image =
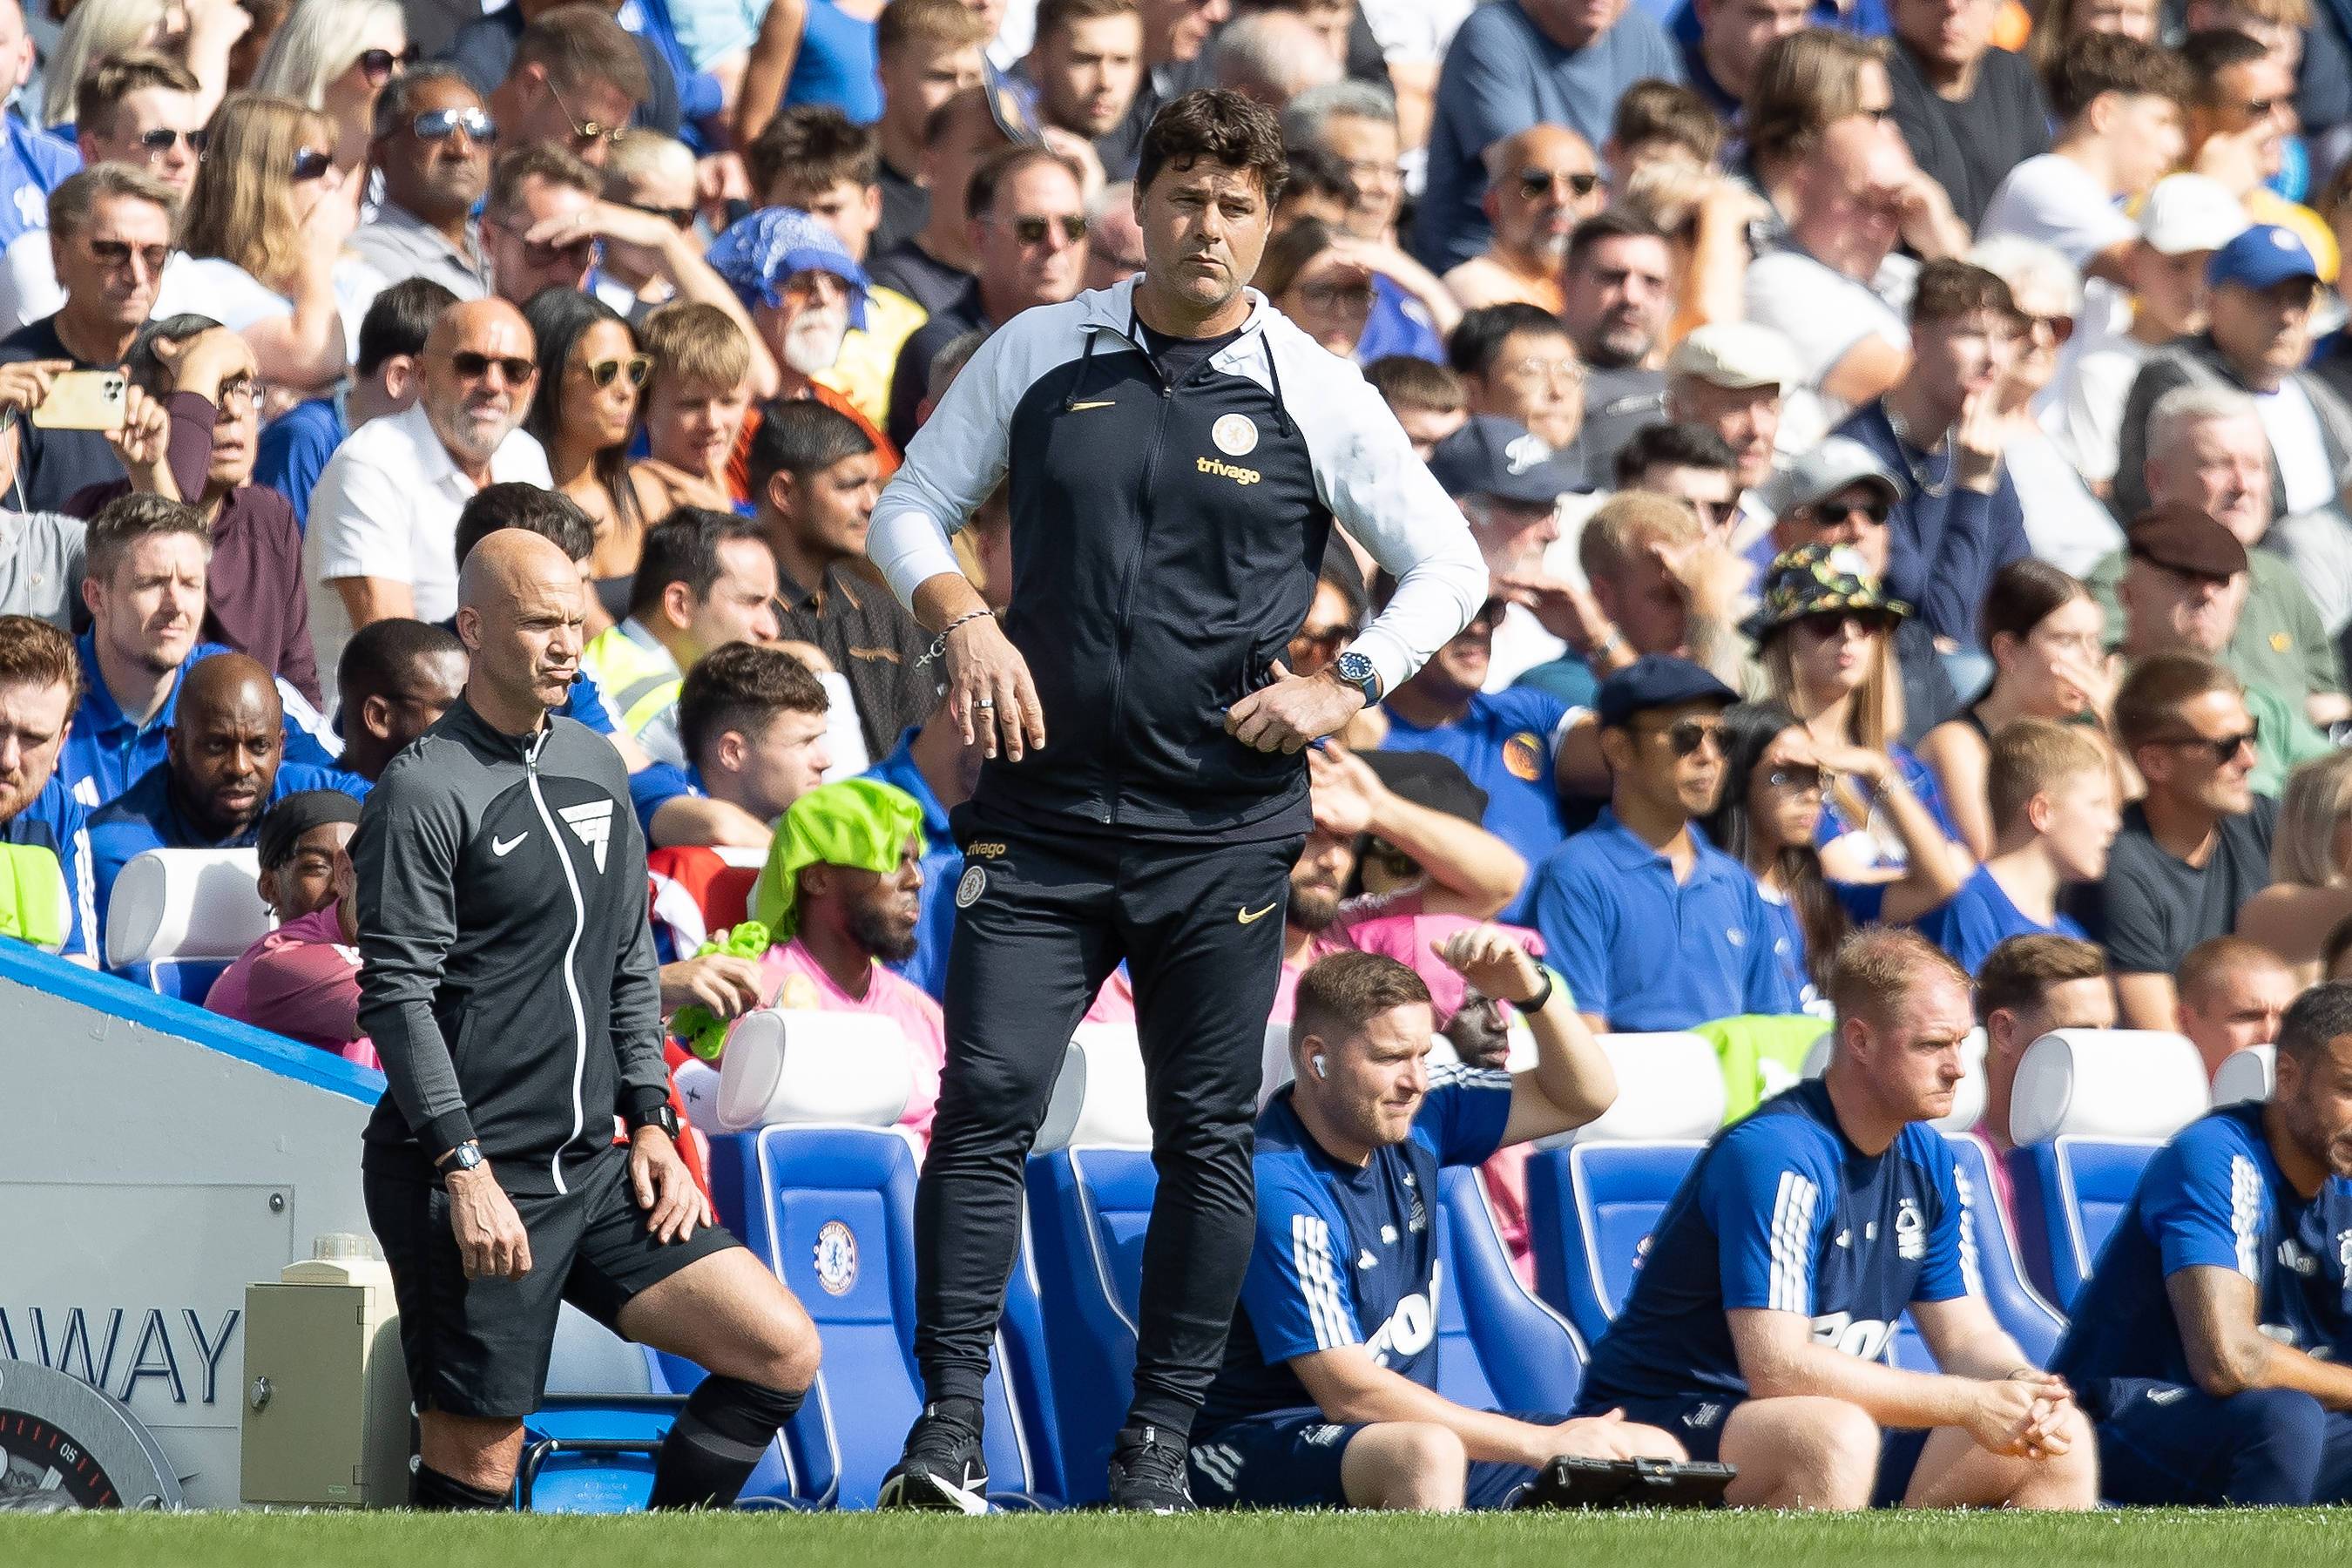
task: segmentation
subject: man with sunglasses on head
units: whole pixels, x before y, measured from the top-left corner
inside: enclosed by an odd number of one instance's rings
[[[419,360],[424,388],[410,409],[367,422],[341,447],[314,488],[304,549],[312,634],[320,667],[333,668],[349,636],[360,627],[390,616],[441,622],[456,613],[457,582],[453,542],[466,500],[492,481],[551,484],[545,453],[522,426],[536,384],[535,342],[519,309],[502,299],[487,299],[452,304],[435,321]]]
[[[1016,146],[984,163],[973,174],[968,192],[967,235],[978,261],[976,275],[956,304],[934,316],[906,341],[894,373],[888,433],[902,447],[919,426],[918,407],[928,389],[929,365],[941,348],[968,331],[994,329],[1030,307],[1060,303],[1076,296],[1082,283],[1087,255],[1087,222],[1080,174],[1066,160],[1043,146]]]
[[[389,285],[414,277],[430,278],[462,300],[481,300],[493,290],[493,269],[474,212],[489,186],[491,160],[499,132],[478,94],[453,65],[429,64],[412,68],[387,84],[376,101],[369,163],[383,178],[384,195],[373,220],[357,227],[348,243]]]
[[[632,124],[676,136],[680,127],[679,83],[653,39],[625,31],[613,16],[619,5],[606,2],[553,5],[548,0],[516,0],[462,28],[439,58],[457,67],[482,96],[510,146],[537,142],[565,148],[600,165],[605,152]]]
[[[1579,133],[1556,124],[1536,124],[1497,143],[1484,155],[1490,179],[1480,206],[1494,232],[1486,249],[1445,272],[1443,281],[1465,310],[1517,302],[1559,314],[1563,305],[1560,280],[1571,233],[1580,222],[1598,214],[1607,198],[1594,151]]]
[[[1713,811],[1726,782],[1720,713],[1738,695],[1707,671],[1682,658],[1646,654],[1602,682],[1596,699],[1601,750],[1612,777],[1610,803],[1592,827],[1571,837],[1536,868],[1522,903],[1545,942],[1547,961],[1562,975],[1586,1024],[1597,1032],[1674,1031],[1738,1014],[1793,1014],[1799,1000],[1774,954],[1775,925],[1752,874],[1710,843],[1695,820]]]

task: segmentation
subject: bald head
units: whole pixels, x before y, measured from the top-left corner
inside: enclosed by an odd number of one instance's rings
[[[491,298],[450,305],[436,321],[425,342],[423,403],[435,432],[452,458],[478,486],[488,481],[488,466],[498,448],[526,417],[536,380],[534,336],[520,310],[502,299]]]
[[[1494,226],[1497,247],[1522,262],[1555,268],[1564,260],[1570,237],[1578,222],[1598,212],[1606,199],[1594,151],[1580,134],[1559,125],[1538,123],[1501,141],[1484,154],[1489,183],[1481,205]]]
[[[253,826],[270,798],[283,753],[283,710],[268,668],[245,655],[226,652],[202,659],[188,671],[177,694],[166,755],[170,779],[181,810],[205,836],[217,843],[234,840]]]
[[[585,610],[578,568],[561,548],[540,535],[519,529],[502,529],[487,535],[468,554],[460,571],[457,631],[472,660],[466,695],[477,710],[501,731],[518,735],[535,731],[545,710],[561,706],[578,672]]]

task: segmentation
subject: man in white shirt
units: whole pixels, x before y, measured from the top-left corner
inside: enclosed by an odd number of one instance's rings
[[[530,406],[537,374],[533,334],[519,310],[500,299],[453,304],[436,321],[420,359],[424,391],[410,410],[365,424],[337,451],[313,489],[305,552],[312,634],[321,668],[332,669],[352,632],[380,618],[404,617],[437,623],[454,615],[457,607],[456,529],[466,500],[488,483],[511,481],[551,485],[546,457],[538,441],[520,428]]]

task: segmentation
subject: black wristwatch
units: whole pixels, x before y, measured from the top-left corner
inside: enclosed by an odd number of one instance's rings
[[[1377,704],[1381,695],[1381,679],[1370,658],[1351,649],[1339,654],[1331,668],[1340,682],[1355,687],[1362,692],[1367,707]]]
[[[680,1137],[680,1125],[674,1108],[666,1100],[648,1110],[634,1113],[626,1119],[627,1129],[632,1137],[640,1129],[650,1126],[661,1129],[675,1143]]]
[[[457,1145],[436,1161],[436,1167],[452,1173],[476,1169],[484,1163],[484,1158],[478,1141],[470,1140]]]

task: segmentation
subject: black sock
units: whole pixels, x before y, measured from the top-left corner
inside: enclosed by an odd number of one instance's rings
[[[782,1393],[735,1379],[712,1375],[697,1387],[660,1449],[649,1509],[730,1508],[780,1427],[802,1408],[805,1392]]]
[[[1190,1420],[1180,1426],[1162,1419],[1146,1419],[1131,1414],[1129,1422],[1115,1436],[1114,1449],[1142,1445],[1148,1438],[1182,1449],[1189,1446]]]
[[[929,1407],[930,1412],[951,1417],[967,1425],[976,1431],[982,1429],[984,1422],[984,1405],[982,1400],[953,1395],[933,1400]]]
[[[476,1487],[420,1463],[412,1477],[410,1503],[414,1510],[437,1511],[503,1511],[512,1507],[511,1490],[495,1491]]]

